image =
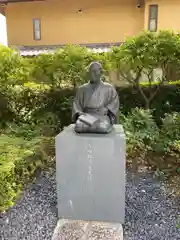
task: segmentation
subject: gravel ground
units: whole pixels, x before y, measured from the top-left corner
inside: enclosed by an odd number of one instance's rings
[[[178,204],[178,199],[174,199],[172,196],[165,194],[165,189],[163,184],[154,179],[150,173],[138,173],[135,180],[130,172],[127,173],[126,194],[126,220],[124,226],[124,230],[125,240],[180,240],[180,230],[176,227],[178,215],[180,215],[180,200]],[[55,175],[50,176],[44,175],[39,178],[36,183],[24,191],[22,198],[17,203],[14,207],[4,214],[0,216],[0,240],[50,240],[57,221]]]

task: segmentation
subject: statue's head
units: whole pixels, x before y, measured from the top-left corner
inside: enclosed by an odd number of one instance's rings
[[[89,66],[89,70],[88,75],[90,83],[99,83],[101,81],[102,71],[102,65],[98,62],[92,62]]]

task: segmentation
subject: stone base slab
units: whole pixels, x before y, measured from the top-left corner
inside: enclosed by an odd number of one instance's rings
[[[117,224],[100,222],[80,221],[72,220],[60,219],[58,222],[53,235],[52,240],[123,240],[123,229],[121,224]]]

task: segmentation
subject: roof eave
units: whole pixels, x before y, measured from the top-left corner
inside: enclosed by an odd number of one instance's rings
[[[14,3],[23,2],[28,2],[41,1],[46,1],[44,0],[0,0],[0,5],[6,5],[10,3]]]

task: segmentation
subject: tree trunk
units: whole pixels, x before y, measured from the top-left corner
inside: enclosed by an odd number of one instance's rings
[[[147,109],[151,108],[150,107],[150,101],[146,100],[145,107]]]

